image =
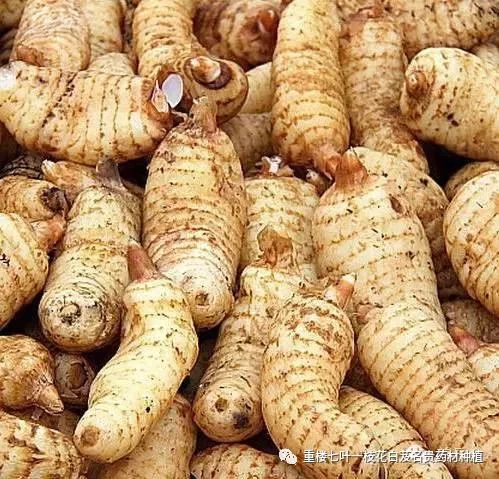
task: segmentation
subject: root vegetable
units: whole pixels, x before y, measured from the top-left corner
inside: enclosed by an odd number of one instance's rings
[[[245,184],[248,206],[248,220],[244,235],[240,261],[240,270],[259,259],[262,253],[257,237],[264,228],[268,227],[291,241],[297,264],[302,274],[311,280],[316,279],[314,252],[312,242],[312,217],[319,200],[314,186],[293,176],[293,172],[288,168],[278,165],[278,159],[266,159],[267,165],[263,167],[267,172],[246,180]]]
[[[497,7],[493,0],[456,0],[451,2],[440,0],[419,0],[408,2],[404,0],[336,0],[340,18],[344,21],[348,20],[351,16],[358,13],[363,9],[379,5],[385,12],[391,16],[403,33],[405,50],[409,57],[428,47],[456,47],[468,49],[486,40],[499,25]]]
[[[56,162],[45,160],[41,166],[45,179],[53,183],[63,190],[70,203],[73,203],[77,196],[86,188],[98,186],[103,184],[102,179],[94,168],[69,162],[62,161]],[[127,188],[129,192],[140,198],[143,196],[143,189],[130,182],[123,181],[123,185]]]
[[[61,350],[72,352],[83,352],[95,350],[112,342],[118,333],[122,309],[122,294],[129,281],[127,262],[127,248],[131,240],[138,241],[140,236],[141,202],[121,185],[118,172],[111,171],[100,171],[101,177],[108,180],[109,186],[88,187],[79,194],[68,214],[68,227],[61,245],[61,252],[52,264],[38,311],[44,335]],[[98,167],[102,170],[111,165],[101,163]]]
[[[254,479],[266,479],[270,478],[291,479],[305,479],[305,476],[295,467],[280,461],[278,457],[257,450],[243,444],[224,445],[222,444],[202,451],[196,454],[191,463],[191,474],[196,479],[224,479],[230,477],[240,478],[247,477]]]
[[[0,36],[0,66],[9,62],[12,49],[15,37],[17,33],[17,29],[11,29]]]
[[[346,95],[352,130],[352,143],[390,154],[408,162],[418,169],[426,173],[430,170],[423,149],[403,122],[399,107],[400,91],[404,82],[404,74],[406,67],[402,35],[393,20],[384,14],[382,8],[364,9],[344,25],[340,45],[340,58],[345,77]]]
[[[223,124],[221,128],[228,135],[232,142],[244,172],[248,172],[260,161],[263,156],[271,155],[273,151],[271,141],[271,129],[270,114],[266,113],[260,114],[240,114]]]
[[[246,69],[262,64],[271,60],[276,40],[281,7],[280,0],[201,0],[197,6],[194,22],[194,32],[201,44],[209,50],[212,54],[222,58],[234,61]]]
[[[246,113],[267,113],[271,111],[272,105],[273,93],[271,83],[271,72],[272,66],[271,62],[269,62],[258,66],[248,71],[246,74],[248,82],[248,94],[240,112],[241,114]]]
[[[499,399],[499,344],[488,344],[480,341],[466,331],[456,326],[450,326],[449,333],[459,348],[467,355],[468,361],[471,365],[476,377],[484,384],[485,388]]]
[[[8,162],[0,171],[0,178],[8,176],[22,176],[27,178],[40,180],[43,179],[43,174],[41,168],[43,157],[29,153],[25,153]]]
[[[409,448],[414,448],[420,452],[428,449],[417,431],[391,407],[382,401],[367,394],[348,387],[341,387],[339,401],[340,408],[343,413],[348,415],[358,422],[368,427],[379,443],[383,451],[401,454]],[[404,479],[408,478],[421,479],[453,479],[446,466],[439,462],[420,463],[399,461],[389,461],[386,465],[386,475],[391,479]]]
[[[354,154],[362,163],[370,175],[380,178],[383,178],[402,194],[411,205],[423,226],[430,245],[440,299],[445,299],[451,297],[467,297],[466,293],[462,287],[453,269],[445,249],[445,244],[443,236],[443,221],[444,213],[449,203],[442,189],[431,177],[405,162],[395,157],[364,148],[359,147],[351,150],[348,154]]]
[[[57,217],[50,220],[37,222],[30,224],[18,214],[0,214],[0,285],[0,328],[4,327],[24,305],[30,303],[43,287],[48,273],[48,257],[47,253],[58,241],[63,234],[64,222],[61,218]]]
[[[54,361],[49,351],[43,345],[29,337],[20,335],[0,336],[0,406],[15,409],[21,409],[33,406],[37,406],[50,413],[58,413],[65,409],[54,384]]]
[[[26,0],[5,0],[0,3],[0,30],[15,27],[19,22],[21,18],[26,2]]]
[[[160,276],[152,264],[143,249],[138,246],[131,246],[129,250],[129,266],[133,282],[125,289],[124,300],[126,311],[123,321],[121,344],[115,356],[100,370],[91,386],[88,411],[82,417],[75,432],[74,441],[81,453],[97,462],[111,463],[125,456],[135,449],[162,416],[168,411],[183,380],[195,363],[198,352],[198,341],[186,299],[182,291],[169,280]]]
[[[499,234],[499,171],[492,171],[478,176],[468,182],[457,192],[446,211],[444,219],[444,233],[446,248],[453,266],[462,284],[472,298],[477,300],[495,316],[499,316]]]
[[[80,354],[73,354],[59,351],[42,333],[41,329],[38,322],[28,322],[23,328],[22,333],[32,338],[44,345],[52,354],[54,361],[54,383],[64,404],[67,405],[82,408],[86,408],[90,386],[95,377],[95,368],[86,357]]]
[[[75,448],[70,439],[60,432],[15,417],[4,412],[0,412],[0,476],[4,479],[33,479],[37,478],[66,479],[80,479],[85,471],[85,463]]]
[[[71,438],[80,416],[68,410],[64,410],[56,415],[49,414],[40,409],[33,407],[34,408],[25,409],[18,411],[10,411],[11,414],[23,420],[35,423],[50,429],[58,431]]]
[[[58,69],[40,68],[20,62],[12,62],[0,69],[0,118],[19,144],[29,150],[47,153],[58,159],[64,159],[93,166],[102,158],[111,158],[120,162],[140,157],[152,152],[171,126],[171,119],[165,95],[150,81],[136,76],[111,75],[97,72],[64,72]]]
[[[241,274],[239,296],[231,313],[222,323],[215,349],[206,372],[201,380],[193,405],[194,420],[207,436],[219,442],[233,442],[245,440],[259,433],[264,427],[261,406],[261,368],[269,327],[274,315],[293,294],[307,283],[298,270],[291,240],[266,227],[258,237],[263,257],[246,268]]]
[[[355,154],[349,152],[343,156],[336,172],[336,182],[322,197],[314,215],[312,230],[319,276],[337,276],[351,273],[357,275],[353,303],[355,312],[360,313],[366,305],[385,306],[407,298],[417,298],[431,309],[434,318],[442,327],[445,323],[437,294],[436,281],[429,244],[421,223],[405,197],[395,185],[384,178],[369,175]],[[356,316],[351,318],[357,330]]]
[[[135,65],[130,56],[124,53],[106,53],[108,54],[101,55],[93,61],[89,66],[88,71],[104,72],[109,74],[130,76],[135,74]]]
[[[102,55],[110,53],[122,52],[123,48],[123,41],[121,29],[125,14],[121,0],[94,0],[80,2],[83,15],[87,22],[89,29],[90,63]]]
[[[144,479],[152,477],[167,477],[171,479],[187,479],[189,475],[189,463],[196,447],[196,427],[192,419],[192,413],[189,403],[181,396],[177,394],[169,411],[164,415],[136,448],[127,456],[111,464],[103,465],[95,479],[127,479],[131,477],[138,479]]]
[[[470,299],[458,299],[442,303],[442,308],[449,326],[457,326],[467,331],[482,341],[491,343],[495,343],[499,342],[499,320],[491,314],[477,302]]]
[[[499,476],[499,403],[475,377],[463,353],[456,347],[451,338],[434,320],[432,311],[415,299],[409,299],[380,310],[376,309],[367,315],[357,341],[359,358],[377,389],[386,399],[420,434],[432,450],[479,450],[483,452],[485,462],[447,462],[447,468],[460,479],[492,479]]]
[[[76,0],[27,0],[15,39],[11,57],[11,60],[21,60],[40,67],[51,67],[71,71],[77,71],[85,69],[88,65],[90,58],[89,29],[88,24],[81,7],[81,3],[96,3],[94,2],[80,2]]]
[[[472,54],[457,49],[447,48],[432,48],[422,52],[413,59],[406,72],[400,105],[407,124],[412,131],[421,139],[439,144],[454,152],[476,160],[490,160],[499,161],[499,120],[496,113],[499,102],[499,69],[489,62],[484,61]],[[468,111],[476,111],[476,115],[470,115]]]
[[[305,450],[347,451],[351,454],[359,454],[371,450],[380,450],[379,444],[375,441],[367,428],[341,412],[338,405],[339,390],[349,366],[354,352],[354,334],[349,318],[341,308],[346,304],[354,288],[350,278],[342,278],[337,289],[330,287],[298,292],[276,314],[268,336],[268,345],[263,358],[262,381],[262,402],[264,419],[273,441],[280,448],[288,448],[296,454],[301,468],[310,479],[331,478],[380,478],[380,464],[367,462],[363,459],[311,464],[303,462]]]
[[[473,53],[483,60],[488,61],[493,64],[499,67],[499,47],[491,43],[479,45],[472,49],[472,53]]]
[[[410,59],[421,50],[431,47],[458,47],[464,49],[469,49],[475,45],[482,43],[499,27],[499,12],[496,0],[415,0],[411,1],[403,0],[381,0],[385,9],[394,16],[403,32],[406,52]]]
[[[173,280],[182,287],[187,296],[195,324],[199,328],[210,328],[218,324],[232,307],[236,273],[246,221],[246,201],[241,167],[234,148],[227,135],[216,127],[215,116],[211,107],[205,100],[194,104],[190,119],[170,132],[156,152],[150,164],[144,200],[144,224],[143,241],[149,255],[162,274]]]
[[[154,477],[162,477],[170,479],[187,479],[189,475],[189,463],[195,450],[196,440],[196,428],[192,418],[192,413],[189,403],[182,397],[177,394],[169,411],[165,414],[137,447],[127,456],[115,463],[103,466],[99,474],[98,479],[147,479]]]
[[[321,172],[332,176],[339,156],[346,150],[349,144],[350,126],[345,100],[345,87],[338,54],[339,44],[339,21],[334,3],[327,0],[294,0],[283,12],[279,26],[277,45],[274,54],[272,68],[272,83],[274,91],[272,110],[272,136],[276,152],[291,164],[308,166],[315,165]]]
[[[67,209],[67,203],[63,191],[47,181],[32,179],[22,176],[8,176],[0,180],[0,211],[7,213],[16,213],[24,217],[29,221],[37,221],[50,219],[57,215],[65,216]]]
[[[449,201],[453,199],[459,188],[472,179],[486,172],[493,171],[499,171],[499,163],[492,161],[483,161],[479,162],[472,162],[459,169],[447,182],[444,189]]]
[[[244,72],[236,63],[225,61],[209,55],[208,51],[197,42],[193,34],[193,19],[197,2],[193,0],[142,0],[135,11],[133,21],[134,47],[139,60],[139,74],[162,84],[165,78],[171,73],[178,73],[183,77],[184,85],[183,108],[188,109],[196,98],[207,96],[217,105],[217,117],[220,122],[226,121],[237,114],[245,100],[248,86]]]

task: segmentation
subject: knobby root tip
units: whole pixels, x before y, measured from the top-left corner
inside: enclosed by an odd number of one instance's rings
[[[116,162],[110,159],[104,158],[99,160],[96,166],[96,172],[99,178],[103,183],[107,187],[119,190],[126,190],[122,182],[118,166]]]
[[[64,409],[64,405],[55,386],[51,384],[45,387],[40,393],[37,399],[36,405],[45,411],[50,414],[56,414],[61,413]]]
[[[41,165],[41,169],[44,176],[48,181],[52,181],[50,179],[54,177],[54,171],[57,167],[55,162],[48,160],[44,160]]]
[[[162,277],[142,246],[137,243],[131,243],[128,247],[128,265],[130,277],[132,281],[143,281],[151,279],[158,279]]]
[[[193,124],[202,128],[207,133],[211,134],[216,132],[218,128],[216,115],[217,111],[216,104],[207,97],[202,97],[195,100],[190,112],[190,118]]]
[[[343,309],[346,307],[352,296],[354,291],[356,279],[356,274],[349,274],[341,277],[336,287],[338,305]]]
[[[366,169],[359,159],[354,150],[348,150],[341,158],[335,172],[335,189],[350,189],[364,184],[368,177],[368,173]]]
[[[258,12],[256,20],[257,21],[258,31],[263,35],[272,38],[277,36],[277,32],[279,21],[279,15],[274,9],[268,8],[269,9],[262,10]]]
[[[338,164],[341,158],[341,156],[334,147],[329,144],[324,144],[317,148],[312,151],[312,155],[313,164],[315,168],[329,179],[333,179],[335,175]]]
[[[206,56],[197,56],[188,60],[187,65],[191,72],[194,80],[206,87],[206,88],[215,90],[222,88],[227,85],[232,78],[232,73],[230,68],[225,62],[216,60]]]
[[[49,220],[38,221],[31,223],[41,248],[48,252],[59,242],[65,232],[66,222],[62,215],[57,215]]]
[[[453,325],[449,325],[448,330],[449,333],[456,345],[468,356],[475,352],[480,346],[480,341],[468,332],[460,327]]]
[[[151,92],[150,96],[149,101],[146,105],[146,109],[148,114],[153,118],[164,125],[167,130],[171,129],[173,125],[173,121],[168,102],[166,95],[160,86],[159,82],[156,82]]]
[[[405,83],[405,87],[408,95],[413,98],[416,99],[420,98],[426,95],[431,85],[429,80],[427,76],[423,71],[419,70],[415,70],[406,74]]]

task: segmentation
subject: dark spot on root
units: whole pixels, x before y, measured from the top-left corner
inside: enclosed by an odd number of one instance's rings
[[[227,408],[228,404],[227,400],[222,398],[219,398],[215,403],[215,409],[219,412],[223,412]]]
[[[148,413],[152,410],[151,409],[148,405],[145,410],[146,413]]]
[[[208,303],[208,294],[204,293],[198,293],[195,297],[195,301],[196,305],[201,306],[206,306]]]
[[[4,264],[8,267],[10,266],[10,259],[5,253],[1,253],[3,254],[0,254],[0,262]]]
[[[394,211],[400,214],[404,212],[404,209],[402,205],[398,199],[393,196],[390,195],[390,202],[392,207]]]
[[[233,415],[234,421],[234,426],[236,430],[242,429],[248,426],[249,424],[249,419],[247,415],[242,413],[236,413]]]
[[[57,213],[58,212],[65,211],[67,208],[67,204],[64,193],[63,191],[56,187],[51,187],[51,188],[44,190],[42,194],[42,201],[45,205],[48,208],[52,211]]]
[[[71,325],[81,317],[81,311],[79,305],[72,303],[66,305],[62,308],[60,312],[61,322],[65,324]]]
[[[93,447],[98,442],[100,434],[99,430],[95,427],[91,426],[86,428],[82,435],[81,440],[82,444],[86,447]]]

